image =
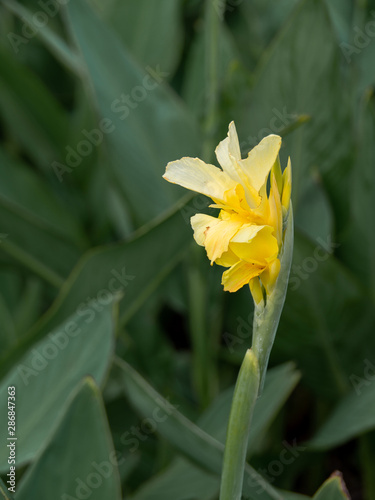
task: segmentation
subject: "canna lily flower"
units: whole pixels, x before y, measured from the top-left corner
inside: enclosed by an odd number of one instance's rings
[[[272,293],[280,268],[280,252],[283,240],[283,224],[286,220],[289,208],[291,191],[291,167],[290,160],[282,175],[279,159],[279,152],[281,145],[281,137],[272,134],[266,137],[242,159],[235,125],[232,121],[229,126],[228,136],[217,146],[215,153],[221,168],[208,164],[197,158],[184,158],[168,163],[164,177],[168,181],[209,197],[215,202],[209,206],[220,210],[217,218],[204,214],[196,214],[191,219],[191,224],[194,231],[194,238],[198,245],[205,247],[207,255],[211,262],[227,268],[222,277],[222,283],[225,291],[234,292],[248,283],[254,299],[257,304],[263,300],[263,295]]]

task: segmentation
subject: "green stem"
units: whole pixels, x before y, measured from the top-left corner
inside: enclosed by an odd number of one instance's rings
[[[252,350],[248,350],[245,355],[238,377],[234,393],[228,425],[221,482],[220,495],[220,500],[240,500],[242,495],[242,490],[248,440],[251,421],[258,394],[259,382],[259,368],[257,359]]]
[[[253,342],[252,349],[247,351],[238,376],[229,419],[224,458],[220,496],[220,500],[237,500],[241,498],[246,455],[251,419],[257,397],[261,393],[264,382],[269,358],[285,300],[293,252],[293,210],[291,205],[284,239],[282,253],[280,257],[281,265],[279,275],[272,293],[267,295],[265,305],[263,302],[255,308],[253,331]]]
[[[278,278],[274,289],[271,295],[267,296],[266,306],[255,306],[253,326],[253,338],[252,349],[259,362],[260,374],[260,394],[263,388],[269,358],[274,341],[278,326],[286,295],[293,252],[293,211],[291,205],[289,213],[289,218],[283,244],[283,253],[281,257],[281,266]]]

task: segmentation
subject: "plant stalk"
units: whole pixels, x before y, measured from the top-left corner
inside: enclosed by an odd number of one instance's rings
[[[249,432],[253,413],[258,394],[259,384],[259,370],[258,361],[252,350],[248,349],[240,369],[234,393],[228,425],[222,473],[220,493],[220,500],[240,500],[242,495],[242,490],[245,465]]]

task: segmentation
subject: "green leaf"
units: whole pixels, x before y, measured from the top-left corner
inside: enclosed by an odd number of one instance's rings
[[[0,54],[0,108],[2,112],[2,118],[9,134],[17,141],[38,165],[49,172],[53,161],[61,159],[67,140],[67,134],[69,130],[67,114],[40,80],[15,58],[8,55],[2,48]]]
[[[305,495],[300,494],[288,491],[280,490],[283,500],[306,500],[312,498]]]
[[[32,212],[29,217],[31,225],[33,223],[32,216],[40,220],[39,225],[55,226],[55,232],[67,240],[78,246],[82,246],[85,240],[80,226],[77,220],[76,214],[69,212],[52,191],[51,186],[41,175],[37,175],[27,164],[13,158],[2,149],[0,149],[0,174],[2,178],[2,182],[0,188],[0,194],[4,204],[18,205],[21,210],[22,207],[25,211]],[[36,226],[38,222],[34,222]]]
[[[350,500],[350,497],[347,491],[344,481],[343,481],[341,473],[336,472],[327,480],[325,482],[313,497],[314,500]]]
[[[2,289],[0,293],[0,319],[2,327],[0,334],[0,344],[4,353],[10,347],[15,345],[18,341],[36,321],[40,314],[43,308],[42,299],[42,293],[43,289],[41,281],[32,277],[29,279],[24,280],[12,270],[9,274],[3,272],[0,279],[2,282]]]
[[[24,286],[16,308],[14,321],[17,332],[19,336],[24,335],[38,319],[42,311],[42,293],[43,289],[41,281],[32,277],[28,280],[27,280]]]
[[[370,42],[367,46],[358,53],[355,53],[350,56],[347,56],[350,60],[349,64],[356,64],[357,62],[359,72],[358,87],[358,97],[360,98],[374,86],[375,82],[375,69],[372,63],[375,56],[375,44]],[[366,26],[366,20],[364,15],[362,13],[361,18],[362,18],[357,27],[363,30]],[[351,38],[349,42],[353,48],[353,38],[356,34],[356,33],[351,26]]]
[[[349,377],[355,388],[355,392],[351,393],[340,402],[322,426],[309,444],[311,448],[318,449],[330,449],[338,446],[375,428],[375,367],[369,360],[365,360],[364,371],[360,376],[353,374]]]
[[[117,467],[118,460],[125,460],[118,456],[114,450],[104,406],[99,389],[91,379],[86,379],[79,387],[52,437],[22,479],[17,496],[17,500],[49,500],[53,498],[89,498],[93,500],[109,499],[114,500],[121,500],[121,491],[120,480]]]
[[[2,241],[0,251],[4,251],[22,265],[34,271],[49,281],[59,286],[63,277],[67,275],[79,258],[82,249],[85,245],[83,236],[76,221],[51,192],[51,188],[46,184],[30,169],[23,164],[14,160],[0,149],[0,174],[2,178],[0,189],[0,215],[2,223],[2,231],[9,236]],[[39,268],[46,269],[44,273]],[[50,275],[57,277],[51,279]]]
[[[244,53],[243,59],[246,63],[248,67],[252,68],[253,62],[259,60],[269,44],[278,33],[298,2],[298,0],[286,0],[282,4],[276,4],[271,0],[254,0],[251,2],[245,2],[228,4],[228,11],[234,11],[238,6],[242,20],[237,29],[233,30],[234,35],[237,39],[237,43],[240,49]]]
[[[160,474],[156,475],[140,487],[130,498],[132,500],[164,500],[171,497],[175,500],[185,500],[199,498],[199,500],[211,500],[217,497],[219,490],[220,482],[220,478],[216,475],[211,474],[193,465],[185,459],[177,458],[167,470]],[[183,488],[180,487],[183,483]]]
[[[340,255],[348,266],[361,280],[368,290],[373,300],[375,300],[375,257],[373,249],[375,245],[375,233],[372,229],[372,218],[375,208],[375,175],[374,170],[375,150],[373,137],[375,133],[375,99],[372,91],[365,93],[361,101],[358,121],[357,138],[358,145],[355,161],[355,168],[351,177],[351,196],[348,201],[351,208],[351,219],[349,228],[343,237],[343,245],[340,249]]]
[[[163,61],[163,69],[172,76],[177,66],[183,48],[182,1],[178,0],[171,2],[167,0],[160,0],[156,3],[151,3],[147,0],[139,0],[135,2],[124,2],[120,0],[104,3],[99,0],[92,1],[102,12],[103,16],[131,52],[143,66],[154,66]]]
[[[158,423],[158,432],[183,454],[187,456],[193,463],[197,464],[205,470],[220,476],[224,449],[224,445],[218,441],[184,416],[170,403],[159,394],[128,364],[117,358],[115,364],[119,381],[123,384],[126,395],[134,407],[143,417],[148,418],[156,411],[169,417]],[[251,498],[282,500],[278,492],[271,487],[257,472],[246,464],[245,469],[243,494]]]
[[[333,25],[336,31],[338,40],[342,41],[343,40],[348,41],[352,34],[353,24],[354,26],[353,5],[351,0],[333,0],[327,3],[327,7],[330,13]]]
[[[138,224],[146,222],[165,209],[180,196],[181,191],[165,182],[162,178],[167,162],[181,157],[194,155],[197,151],[197,127],[187,111],[163,82],[167,76],[163,65],[141,69],[133,62],[116,36],[94,13],[85,0],[67,3],[67,25],[83,57],[87,70],[87,77],[93,87],[100,117],[107,120],[109,132],[104,134],[108,153],[108,164],[114,181],[120,189],[124,198],[129,204],[134,221]]]
[[[6,486],[0,478],[0,499],[3,500],[12,500],[13,497],[9,494],[7,486]]]
[[[98,304],[90,303],[54,330],[44,339],[24,356],[3,381],[0,388],[1,411],[5,414],[6,410],[8,386],[16,386],[16,407],[17,465],[24,464],[34,458],[49,437],[63,411],[70,393],[81,379],[88,374],[92,376],[98,384],[102,383],[108,368],[108,364],[113,351],[114,337],[113,312],[113,299],[106,305],[101,305],[98,311]],[[0,452],[0,470],[6,470],[7,466],[6,450],[4,446]],[[1,440],[5,441],[7,429],[4,425],[0,432]]]

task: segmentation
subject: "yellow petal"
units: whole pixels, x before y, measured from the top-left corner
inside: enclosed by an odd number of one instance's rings
[[[246,200],[243,186],[241,184],[237,184],[236,187],[228,190],[224,194],[225,204],[211,204],[210,207],[213,208],[220,208],[228,211],[232,210],[244,216],[246,216],[250,210],[250,208]]]
[[[231,175],[232,172],[236,179],[237,177],[237,172],[233,169],[234,165],[233,164],[232,159],[237,160],[241,160],[241,155],[238,137],[235,125],[233,121],[229,124],[229,126],[227,138],[220,142],[215,151],[217,159],[224,171]]]
[[[266,290],[267,295],[268,295],[273,292],[272,291],[276,283],[277,278],[279,273],[281,264],[279,259],[275,259],[263,272],[260,277],[263,284]]]
[[[273,173],[271,175],[271,185],[269,199],[269,223],[274,229],[278,244],[281,245],[282,235],[282,223],[283,225],[282,216],[282,209],[279,191],[278,190],[277,182]]]
[[[288,212],[290,203],[291,195],[292,182],[291,165],[291,161],[289,157],[288,159],[288,163],[286,168],[283,173],[283,183],[282,196],[281,200],[282,206],[285,212]]]
[[[236,183],[229,175],[213,165],[207,164],[197,158],[190,158],[186,157],[176,161],[168,163],[165,173],[163,177],[170,182],[210,197],[216,201],[224,203],[224,193],[230,189],[235,187]]]
[[[205,246],[208,258],[211,260],[211,264],[223,255],[223,253],[228,251],[230,241],[244,223],[242,221],[229,219],[231,220],[219,220],[219,224],[214,224],[205,230]]]
[[[268,175],[276,160],[281,146],[281,137],[276,135],[269,135],[262,140],[259,144],[250,151],[246,159],[239,161],[239,165],[246,174],[252,187],[258,192],[264,184]]]
[[[214,225],[219,223],[219,219],[209,216],[205,214],[197,214],[190,218],[191,225],[194,231],[194,238],[197,244],[201,246],[204,246],[205,239],[206,237],[205,233],[208,228]]]
[[[229,250],[223,253],[221,257],[215,260],[215,264],[225,267],[230,267],[237,263],[240,260],[239,257],[234,254],[232,250],[229,249]]]
[[[273,235],[273,228],[270,226],[265,226],[249,225],[241,228],[233,238],[230,243],[230,249],[241,259],[247,262],[256,264],[264,267],[278,255],[279,247],[276,239]]]
[[[249,283],[251,279],[258,275],[262,272],[264,268],[260,266],[242,261],[240,261],[223,273],[222,278],[222,283],[225,291],[234,292],[238,290],[243,286]]]
[[[228,190],[224,194],[226,208],[230,208],[234,210],[238,213],[243,215],[247,215],[250,211],[250,207],[247,201],[245,192],[244,188],[241,184],[237,184],[236,187]],[[259,199],[259,203],[260,201],[259,197],[256,192],[255,194]]]
[[[250,183],[247,175],[243,170],[240,163],[241,155],[237,132],[233,120],[229,126],[228,134],[227,138],[220,142],[215,151],[217,159],[223,170],[225,172],[234,180],[244,188],[244,194],[250,208],[254,208],[258,206],[260,202],[260,199],[257,192]]]
[[[260,281],[258,277],[254,277],[256,278],[251,279],[250,284],[249,282],[250,291],[256,304],[260,304],[264,299],[263,298],[263,294]]]
[[[272,168],[271,175],[273,174],[274,175],[276,180],[279,193],[282,193],[282,189],[283,183],[281,167],[279,156],[277,156],[276,160]]]
[[[250,220],[255,223],[260,224],[268,223],[269,217],[269,203],[267,193],[267,179],[259,191],[259,196],[261,200],[259,206],[255,209],[250,210]]]
[[[191,223],[194,230],[194,237],[197,244],[205,246],[208,258],[211,260],[211,265],[217,259],[221,257],[229,248],[229,243],[231,239],[241,227],[243,224],[243,220],[236,215],[228,218],[224,211],[220,215],[221,217],[225,217],[225,219],[212,217],[202,214],[197,214],[191,218]]]

